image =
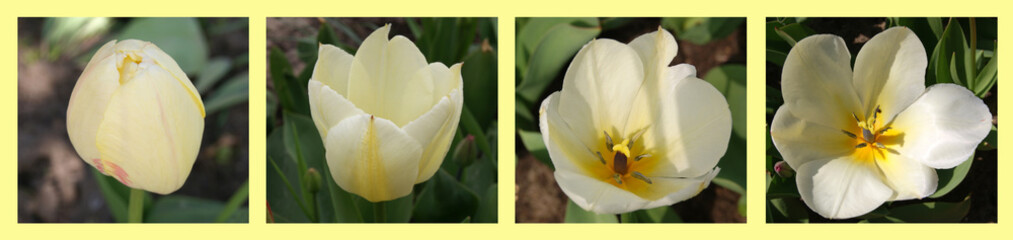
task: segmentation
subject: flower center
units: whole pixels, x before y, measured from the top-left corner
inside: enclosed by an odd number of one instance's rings
[[[124,84],[135,76],[138,69],[138,65],[144,60],[141,56],[134,52],[121,52],[124,54],[123,58],[118,61],[117,69],[120,74],[119,80],[120,84]]]
[[[881,121],[882,113],[881,109],[878,105],[870,118],[863,120],[859,119],[856,114],[852,114],[856,122],[857,128],[856,132],[860,131],[860,135],[847,130],[840,130],[846,135],[851,138],[856,140],[855,148],[859,157],[858,159],[868,160],[885,159],[885,155],[884,151],[889,152],[893,152],[897,151],[887,146],[896,144],[896,137],[900,133],[891,128],[889,123],[884,123]]]
[[[605,137],[604,146],[604,151],[599,151],[595,152],[597,158],[603,166],[607,168],[616,184],[623,185],[628,179],[632,178],[652,185],[651,179],[637,170],[640,165],[641,161],[652,156],[642,150],[639,152],[633,151],[633,147],[644,131],[638,132],[631,137],[623,139],[618,145],[607,131],[603,131]],[[607,161],[606,157],[609,157],[611,161]]]

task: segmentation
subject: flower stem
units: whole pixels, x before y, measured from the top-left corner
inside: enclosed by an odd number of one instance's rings
[[[128,223],[141,223],[143,218],[143,212],[144,190],[136,189],[131,188],[128,209]]]
[[[373,206],[374,218],[374,222],[377,223],[385,223],[386,221],[386,215],[385,202],[375,202]]]

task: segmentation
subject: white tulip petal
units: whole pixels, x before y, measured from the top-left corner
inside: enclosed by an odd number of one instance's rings
[[[850,66],[851,56],[846,47],[843,39],[833,35],[813,35],[799,41],[790,51],[785,61],[782,71],[781,88],[785,104],[795,116],[813,123],[841,129],[847,126],[854,126],[855,122],[852,113],[862,117],[860,101],[852,85],[852,72]]]
[[[423,148],[422,156],[419,165],[419,172],[415,183],[420,183],[425,181],[432,177],[439,168],[445,157],[453,140],[459,120],[453,117],[460,114],[462,97],[459,91],[455,89],[449,97],[445,97],[428,112],[403,127],[404,131],[418,142]]]
[[[917,160],[924,164],[934,168],[943,169],[952,168],[964,162],[974,153],[976,147],[987,135],[991,128],[992,117],[985,103],[964,87],[952,84],[936,84],[928,88],[918,99],[895,118],[892,127],[903,133],[903,139],[898,151],[906,157]]]
[[[600,39],[592,41],[583,47],[577,54],[567,70],[560,96],[560,114],[567,116],[566,120],[571,127],[582,126],[594,126],[590,129],[572,129],[580,132],[579,136],[583,139],[597,140],[601,134],[601,130],[608,130],[614,133],[626,133],[626,129],[618,129],[625,126],[632,106],[642,85],[644,77],[643,66],[639,57],[635,51],[627,45],[608,39]]]
[[[354,59],[350,69],[349,88],[348,99],[361,109],[365,111],[390,120],[399,126],[403,126],[424,113],[431,108],[434,88],[433,76],[428,67],[425,58],[414,44],[404,36],[396,36],[388,42],[385,35],[375,35],[375,33],[389,31],[386,27],[371,34],[368,40],[371,45],[365,50],[361,49],[368,47],[365,41]],[[383,41],[383,46],[372,46],[373,41]],[[377,38],[382,40],[372,40]]]
[[[583,144],[581,140],[559,113],[559,92],[554,92],[542,102],[539,112],[539,124],[542,137],[555,169],[574,172],[588,172],[592,169],[605,167],[596,157],[594,152],[588,146]]]
[[[856,58],[853,83],[864,106],[864,113],[867,117],[877,106],[881,106],[884,122],[888,122],[921,95],[925,89],[924,85],[927,62],[926,53],[922,43],[912,31],[905,27],[894,27],[877,34],[862,47]]]
[[[111,40],[98,49],[86,65],[85,69],[89,69],[93,66],[97,66],[100,62],[106,60],[110,56],[114,55],[114,50],[116,46],[117,40]]]
[[[677,178],[655,177],[651,177],[653,184],[658,189],[651,190],[660,193],[669,193],[666,196],[651,202],[643,208],[647,209],[670,205],[686,200],[695,196],[708,187],[712,179],[716,177],[720,170],[718,167],[708,173],[702,176],[691,178]]]
[[[890,201],[913,199],[920,199],[931,195],[937,188],[938,180],[937,175],[935,170],[914,159],[910,159],[901,155],[897,155],[887,151],[885,159],[876,159],[876,163],[885,177],[887,184],[896,192]]]
[[[95,138],[113,93],[119,86],[119,73],[116,67],[116,58],[108,56],[100,61],[93,58],[74,86],[67,109],[67,132],[74,148],[81,157],[94,166],[92,159],[97,159],[101,157],[97,147]],[[112,46],[111,42],[101,49]]]
[[[775,114],[770,126],[770,134],[773,144],[787,163],[793,168],[797,168],[810,161],[822,159],[832,159],[852,154],[857,141],[851,138],[841,130],[810,122],[794,116],[787,106],[782,105]]]
[[[155,45],[149,42],[143,42],[136,40],[125,40],[121,42],[121,44],[138,42],[137,43],[143,44],[143,51],[146,57],[153,58],[153,64],[154,64],[167,71],[173,76],[173,80],[181,86],[189,95],[192,102],[198,107],[201,117],[205,117],[205,109],[199,92],[184,72],[178,65],[173,58],[160,49]]]
[[[129,80],[113,93],[103,120],[98,129],[96,144],[101,154],[101,159],[85,159],[91,162],[102,162],[102,164],[93,164],[101,171],[116,178],[128,186],[162,194],[167,194],[173,192],[183,185],[196,159],[202,138],[204,120],[201,112],[192,105],[192,94],[185,88],[180,86],[179,81],[171,73],[153,64],[143,62],[135,78]]]
[[[348,82],[350,70],[354,57],[343,50],[330,44],[323,44],[319,46],[317,59],[311,79],[316,80],[331,88],[339,94],[343,96],[348,96]]]
[[[659,27],[658,31],[642,35],[630,42],[629,46],[637,52],[644,66],[645,83],[648,88],[661,88],[658,84],[666,78],[665,73],[667,67],[677,55],[678,49],[678,45],[673,36],[667,31],[663,30]]]
[[[308,94],[311,116],[322,139],[327,139],[328,130],[346,118],[364,113],[342,95],[338,93],[330,87],[315,79],[311,79],[308,84]]]
[[[644,208],[649,202],[639,197],[628,191],[616,187],[612,185],[579,173],[558,169],[553,173],[557,183],[563,191],[572,201],[585,210],[594,212],[600,214],[616,214],[628,212]]]
[[[893,195],[894,191],[882,182],[881,177],[876,168],[871,162],[853,159],[849,156],[828,160],[817,160],[808,162],[797,168],[796,181],[800,195],[808,207],[824,217],[832,219],[839,219],[856,217],[868,213],[882,204]]]
[[[644,144],[647,151],[671,162],[678,173],[677,177],[694,177],[703,175],[711,171],[720,159],[726,152],[732,129],[731,114],[727,102],[722,94],[708,82],[694,77],[690,77],[676,80],[672,78],[666,81],[673,81],[669,89],[663,89],[658,102],[650,105],[652,109],[648,115],[654,119],[647,129],[651,134],[644,133]],[[676,72],[670,70],[669,76],[675,76]]]
[[[343,189],[360,196],[371,202],[385,201],[395,199],[410,194],[418,173],[418,160],[423,152],[421,146],[405,132],[399,128],[391,121],[370,115],[364,114],[347,118],[329,130],[325,145],[327,162],[335,182]]]
[[[453,89],[456,89],[461,87],[463,83],[461,72],[462,63],[455,64],[449,68],[442,63],[437,62],[429,65],[429,68],[433,76],[432,78],[434,82],[433,87],[433,104],[439,103],[444,96],[448,96]]]

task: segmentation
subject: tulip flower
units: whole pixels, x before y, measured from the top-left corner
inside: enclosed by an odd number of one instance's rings
[[[924,84],[927,62],[925,48],[910,28],[894,27],[877,34],[864,45],[858,54],[852,71],[850,64],[851,56],[842,38],[832,35],[814,35],[801,40],[792,49],[785,60],[781,83],[785,104],[778,109],[771,124],[771,136],[774,144],[785,160],[796,172],[796,182],[802,199],[808,207],[824,217],[835,219],[856,217],[868,213],[887,201],[925,198],[937,189],[936,169],[952,168],[967,160],[973,153],[977,144],[985,138],[991,127],[991,115],[985,104],[964,87],[952,84],[937,84],[927,88]]]
[[[429,64],[414,43],[400,35],[388,40],[390,25],[386,25],[367,36],[354,56],[334,46],[325,44],[319,46],[318,59],[308,86],[308,94],[312,118],[324,143],[327,163],[334,181],[343,189],[373,202],[392,200],[410,194],[414,184],[426,181],[435,174],[447,153],[460,119],[463,103],[461,64],[456,64],[449,68],[441,63]]]
[[[707,187],[718,171],[717,162],[725,153],[731,132],[731,115],[727,102],[720,92],[710,84],[696,77],[696,68],[687,64],[668,66],[677,53],[677,43],[670,33],[660,28],[655,32],[639,36],[627,45],[610,39],[593,40],[581,48],[566,71],[562,90],[553,93],[542,102],[539,112],[541,133],[555,168],[554,177],[564,193],[581,208],[601,214],[614,214],[669,205],[691,198]]]
[[[104,174],[114,177],[126,186],[162,194],[169,194],[179,189],[187,178],[196,159],[201,142],[204,128],[204,107],[200,95],[186,75],[172,58],[152,43],[136,40],[113,41],[102,46],[88,63],[73,90],[67,111],[67,130],[72,144],[83,160]]]

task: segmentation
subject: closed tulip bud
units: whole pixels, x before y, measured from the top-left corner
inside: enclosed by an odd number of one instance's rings
[[[458,144],[455,150],[454,159],[461,168],[467,167],[469,165],[477,158],[478,152],[476,147],[475,138],[473,135],[467,135],[465,138],[458,142]]]
[[[341,188],[373,202],[387,201],[408,195],[415,184],[426,181],[435,174],[447,153],[459,121],[463,104],[461,63],[448,67],[442,63],[429,63],[419,49],[406,37],[396,36],[388,40],[390,26],[386,25],[375,31],[366,38],[353,56],[332,45],[321,44],[313,74],[308,84],[308,95],[312,118],[324,143],[327,163],[334,180]]]
[[[185,181],[195,161],[201,142],[204,125],[204,106],[198,92],[182,70],[172,58],[152,43],[136,40],[113,41],[102,46],[90,60],[74,87],[67,111],[67,130],[72,144],[83,160],[105,174],[113,177],[129,187],[161,194],[169,194],[179,189]]]
[[[319,172],[314,168],[309,168],[306,173],[305,179],[306,183],[305,185],[307,189],[310,193],[316,193],[320,190],[322,182],[322,178]]]
[[[774,168],[775,171],[780,177],[785,178],[789,178],[794,176],[795,172],[787,163],[787,162],[783,161],[779,161],[775,163]]]

